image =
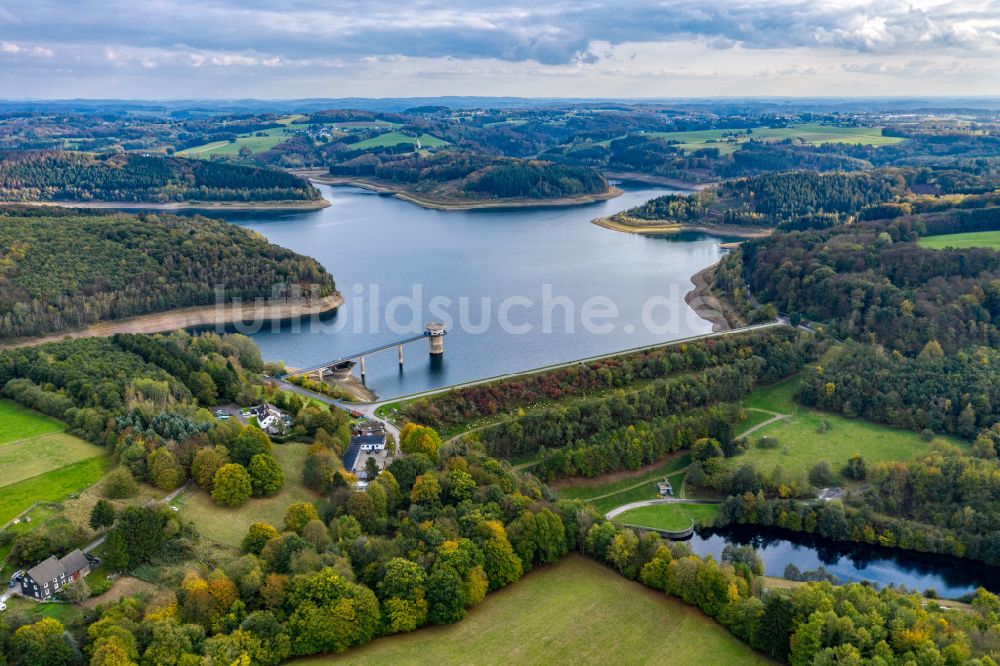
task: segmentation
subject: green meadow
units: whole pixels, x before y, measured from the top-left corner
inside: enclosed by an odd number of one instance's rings
[[[918,245],[925,248],[934,249],[940,249],[951,248],[958,249],[978,247],[1000,250],[1000,231],[984,231],[982,232],[960,233],[923,237],[919,239]]]
[[[367,645],[342,654],[307,658],[292,663],[319,666],[338,664],[389,664],[402,665],[431,664],[438,666],[492,664],[612,664],[621,665],[663,663],[686,664],[767,664],[774,663],[758,654],[696,608],[631,581],[581,555],[569,555],[557,563],[533,571],[519,581],[487,596],[485,602],[470,610],[466,618],[455,624],[424,628],[414,632],[376,639]]]

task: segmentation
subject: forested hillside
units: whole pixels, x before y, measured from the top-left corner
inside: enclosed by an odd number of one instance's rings
[[[932,340],[950,353],[972,344],[1000,344],[1000,330],[997,325],[1000,308],[1000,253],[987,249],[932,250],[919,247],[913,242],[926,227],[921,219],[901,217],[889,222],[863,223],[825,230],[812,230],[778,235],[745,243],[739,252],[725,258],[720,267],[721,284],[734,291],[742,290],[744,279],[758,300],[773,304],[779,311],[829,323],[836,335],[866,337],[908,354],[918,353]],[[967,214],[970,223],[1000,221],[999,208],[980,209],[981,215]],[[943,228],[963,225],[955,216],[936,217],[934,224]]]
[[[852,219],[867,208],[898,200],[908,193],[907,175],[912,178],[914,174],[895,170],[850,173],[820,173],[809,171],[779,172],[728,181],[710,189],[690,195],[664,195],[614,216],[615,221],[632,226],[651,224],[695,222],[790,229],[823,228],[836,225]]]
[[[584,166],[567,166],[544,161],[504,158],[449,150],[429,154],[411,153],[397,154],[395,148],[376,153],[347,150],[333,156],[334,164],[329,168],[333,175],[365,177],[402,186],[406,190],[446,199],[534,199],[557,198],[602,193],[608,190],[607,180],[594,169]]]
[[[307,295],[325,296],[334,292],[333,278],[314,260],[267,242],[262,236],[222,221],[166,215],[133,215],[12,206],[0,209],[0,338],[36,335],[74,328],[97,322],[197,305],[215,304],[217,287],[223,288],[226,299],[269,297],[275,285],[301,285]]]
[[[0,201],[113,201],[117,202],[242,201],[288,201],[311,200],[319,197],[318,191],[301,178],[283,171],[218,162],[134,154],[115,154],[107,156],[73,152],[40,152],[0,153]]]

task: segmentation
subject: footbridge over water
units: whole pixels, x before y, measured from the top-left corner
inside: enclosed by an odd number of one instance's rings
[[[443,354],[443,337],[447,332],[443,323],[435,322],[427,323],[422,333],[403,339],[383,344],[379,346],[336,359],[308,368],[296,370],[285,375],[285,377],[306,375],[315,373],[321,382],[326,372],[349,363],[357,359],[360,365],[360,373],[363,380],[365,375],[365,358],[379,352],[394,348],[398,349],[399,366],[403,366],[404,359],[403,350],[404,345],[426,339],[428,342],[429,354],[433,356],[439,356]]]

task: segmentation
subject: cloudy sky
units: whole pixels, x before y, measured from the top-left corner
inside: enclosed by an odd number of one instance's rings
[[[455,1],[219,0],[0,0],[0,98],[265,98],[456,95],[657,97],[743,95],[1000,95],[1000,0],[877,0],[862,2],[835,0],[463,0]]]

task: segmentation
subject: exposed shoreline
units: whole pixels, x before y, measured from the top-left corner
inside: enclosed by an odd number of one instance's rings
[[[718,182],[700,182],[686,181],[660,176],[635,172],[614,172],[606,171],[602,174],[608,179],[612,179],[622,181],[630,181],[662,186],[691,191],[699,191],[718,184]]]
[[[265,210],[318,210],[332,205],[324,197],[314,200],[270,201],[252,202],[202,202],[194,201],[172,202],[126,202],[104,201],[28,201],[24,202],[8,201],[3,203],[30,206],[93,209],[145,210],[179,211],[184,210],[199,210],[214,211],[227,210],[242,211]]]
[[[658,234],[677,233],[687,231],[694,231],[723,236],[730,236],[744,238],[762,238],[771,235],[772,229],[731,225],[724,225],[701,223],[694,224],[682,223],[631,225],[615,221],[612,216],[593,219],[592,223],[614,231],[641,234]]]
[[[324,314],[343,306],[344,300],[339,291],[332,295],[318,299],[277,302],[244,302],[237,305],[230,303],[220,306],[200,306],[177,309],[119,320],[95,323],[84,328],[60,332],[43,336],[0,341],[0,349],[34,346],[67,338],[82,338],[108,336],[120,333],[137,333],[148,334],[168,332],[180,329],[203,326],[213,326],[256,321],[280,321]]]
[[[694,286],[685,296],[685,301],[699,317],[711,323],[713,332],[721,332],[745,325],[739,315],[730,304],[716,295],[712,289],[714,282],[714,274],[718,261],[696,273],[690,278]]]
[[[561,207],[588,204],[612,199],[624,194],[621,189],[611,186],[604,192],[594,194],[548,199],[452,200],[438,199],[410,192],[400,186],[373,181],[363,178],[335,176],[313,170],[301,170],[293,173],[307,178],[312,182],[329,185],[349,185],[384,194],[388,194],[400,199],[428,209],[447,211],[482,210],[520,208]]]

